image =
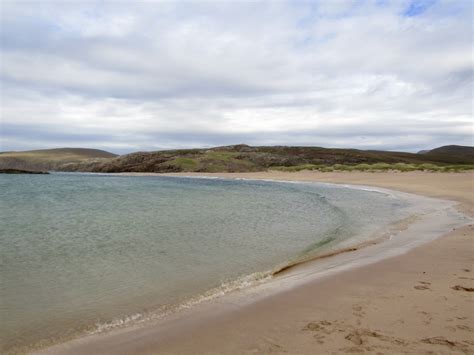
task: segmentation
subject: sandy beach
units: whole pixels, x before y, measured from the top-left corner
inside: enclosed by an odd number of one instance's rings
[[[43,353],[68,354],[124,354],[281,353],[313,354],[330,353],[404,353],[431,354],[474,353],[474,226],[470,224],[445,233],[442,237],[397,256],[388,258],[342,271],[327,273],[326,277],[310,278],[294,287],[281,287],[280,292],[269,292],[264,298],[250,291],[245,294],[245,303],[240,295],[237,303],[227,296],[211,301],[163,321],[143,326],[119,329],[106,334],[94,335],[46,349]],[[474,217],[474,173],[334,173],[302,172],[296,173],[266,172],[235,174],[182,174],[178,175],[214,176],[236,178],[312,181],[373,186],[407,192],[456,202],[458,209],[468,216]],[[371,248],[361,252],[369,256]]]

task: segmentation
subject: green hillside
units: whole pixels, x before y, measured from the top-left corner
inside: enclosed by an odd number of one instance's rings
[[[68,164],[93,163],[98,163],[116,157],[117,155],[101,150],[94,149],[72,148],[59,148],[57,149],[34,150],[28,151],[22,151],[0,152],[0,168],[5,169],[45,170],[55,170],[57,169],[66,170]]]
[[[194,149],[145,152],[138,152],[120,156],[100,150],[72,148],[18,152],[10,152],[0,153],[0,168],[36,170],[82,171],[95,172],[240,172],[263,171],[271,169],[288,171],[311,170],[331,171],[336,170],[352,171],[389,170],[408,171],[412,170],[457,171],[474,169],[474,147],[447,146],[417,154],[413,153],[348,149],[336,149],[317,147],[307,147],[269,146],[255,147],[242,144],[206,149]]]
[[[367,151],[352,149],[332,149],[317,147],[289,147],[285,146],[265,147],[253,147],[246,145],[235,145],[208,149],[199,149],[177,150],[150,152],[139,152],[121,156],[98,163],[84,164],[68,167],[75,170],[101,172],[238,172],[261,171],[272,169],[289,170],[316,169],[320,170],[330,168],[344,170],[368,170],[378,168],[375,170],[387,170],[394,167],[394,164],[404,164],[394,168],[401,170],[420,170],[431,168],[452,166],[457,170],[471,169],[474,162],[474,158],[469,155],[449,154],[418,154],[399,152],[377,151]],[[474,148],[466,147],[471,152]]]
[[[454,145],[449,145],[447,146],[439,147],[423,153],[425,157],[430,158],[442,159],[449,160],[453,162],[461,163],[466,162],[470,162],[474,161],[474,149],[473,147]]]

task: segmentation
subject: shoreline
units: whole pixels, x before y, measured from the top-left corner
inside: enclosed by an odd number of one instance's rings
[[[409,253],[418,247],[412,245],[407,249],[402,251],[398,250],[398,256],[385,255],[377,260],[370,260],[374,253],[374,248],[388,249],[386,243],[380,243],[373,246],[369,246],[352,251],[362,254],[359,257],[370,263],[354,265],[347,261],[347,257],[354,256],[354,253],[344,253],[329,257],[322,261],[318,260],[312,260],[292,266],[273,279],[252,289],[239,291],[241,297],[228,297],[233,295],[227,295],[218,300],[214,299],[206,304],[197,306],[185,315],[181,314],[174,315],[164,323],[150,324],[135,327],[131,326],[96,335],[86,337],[45,349],[45,353],[83,353],[98,350],[113,353],[127,352],[125,348],[117,347],[117,340],[128,337],[127,346],[128,352],[148,353],[167,352],[186,353],[186,344],[193,345],[192,349],[198,349],[193,341],[183,343],[177,340],[177,334],[184,332],[199,332],[210,333],[202,329],[203,324],[212,329],[212,324],[224,318],[240,318],[239,313],[244,313],[245,308],[254,308],[256,304],[265,303],[268,298],[280,298],[286,293],[297,293],[300,288],[313,284],[317,284],[325,280],[338,278],[346,274],[376,263],[383,263],[390,259],[400,258],[400,254]],[[248,174],[192,174],[210,176],[214,177],[275,179],[275,174],[269,173],[252,173]],[[307,181],[308,177],[298,173],[277,173],[276,180],[281,180],[285,177],[296,178],[300,181]],[[328,263],[326,273],[313,278],[315,272],[314,267],[317,263],[321,264]],[[236,341],[237,348],[222,348],[222,352],[232,352],[244,350],[244,341]],[[461,210],[468,211],[473,207],[468,203],[457,200],[462,203]],[[431,239],[423,242],[428,242],[440,236],[435,234],[440,231],[435,228],[431,232]],[[205,352],[211,349],[204,347],[196,352]],[[141,337],[144,342],[132,341],[137,337]],[[428,231],[419,230],[418,233],[427,233]],[[436,224],[437,217],[430,222]],[[235,307],[243,311],[239,312],[235,311]],[[232,328],[227,330],[232,333]],[[182,176],[191,174],[179,174]],[[307,349],[301,352],[309,352]],[[341,183],[348,184],[342,180]]]

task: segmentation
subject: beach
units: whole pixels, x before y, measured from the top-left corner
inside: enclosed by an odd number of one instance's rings
[[[266,285],[235,292],[171,315],[167,319],[153,323],[114,330],[108,333],[92,335],[47,349],[43,353],[89,354],[94,353],[133,354],[173,353],[177,354],[196,353],[448,353],[474,353],[474,263],[473,224],[449,231],[439,230],[440,238],[391,256],[384,247],[392,240],[301,265],[284,272]],[[391,189],[455,202],[457,209],[470,217],[474,216],[474,173],[427,173],[421,172],[399,173],[375,173],[263,172],[261,173],[219,174],[183,173],[178,175],[294,181],[310,181],[369,186]],[[359,253],[358,262],[348,269],[343,266],[355,253]],[[318,265],[325,265],[325,274],[313,272]],[[433,219],[431,225],[435,228],[437,220]],[[425,230],[420,227],[420,239]]]

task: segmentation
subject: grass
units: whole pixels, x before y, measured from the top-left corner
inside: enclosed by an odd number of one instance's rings
[[[286,166],[277,166],[270,168],[273,170],[286,171],[291,172],[295,172],[305,170],[317,170],[325,167],[323,165],[309,164],[302,164],[304,165]]]
[[[200,171],[213,172],[236,171],[248,171],[252,169],[253,165],[251,162],[236,158],[240,154],[237,152],[208,151],[201,155],[194,154],[192,157],[176,157],[164,163],[165,165],[175,167],[182,171]]]
[[[228,171],[231,172],[250,171],[255,170],[255,165],[251,162],[247,160],[239,159],[238,160],[239,152],[213,151],[207,151],[204,155],[200,157],[200,166],[204,171],[209,172],[224,172]]]
[[[398,163],[383,163],[367,164],[363,163],[354,165],[344,164],[336,164],[331,166],[327,166],[311,164],[305,164],[294,166],[282,166],[272,167],[272,170],[295,172],[305,170],[315,170],[323,172],[344,171],[378,172],[389,171],[398,171],[402,172],[415,171],[446,172],[460,172],[474,170],[474,164],[441,165],[437,165],[429,163],[418,164]]]
[[[167,162],[167,164],[181,168],[183,170],[187,171],[191,171],[195,169],[198,165],[197,161],[191,158],[180,157],[174,159]]]
[[[213,151],[209,151],[205,153],[204,158],[206,159],[219,160],[224,161],[228,161],[235,158],[239,153],[233,152]]]

